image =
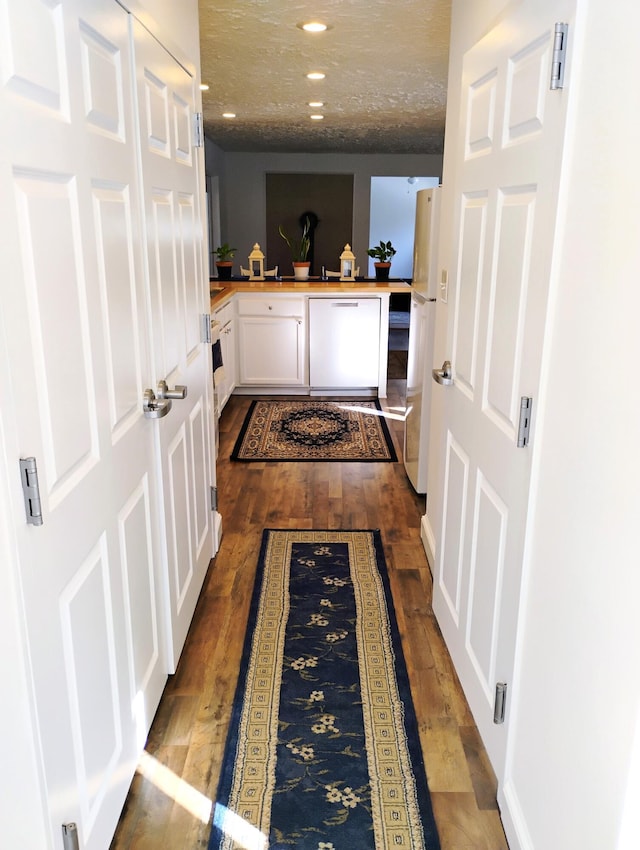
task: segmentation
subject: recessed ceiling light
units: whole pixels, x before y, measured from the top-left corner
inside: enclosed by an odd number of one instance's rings
[[[230,112],[224,112],[223,115],[224,118],[231,119],[236,117],[236,113]]]
[[[313,114],[309,117],[313,120],[322,120],[324,117],[324,115],[320,114]]]
[[[324,106],[324,102],[319,101],[308,102],[308,106],[312,108],[320,108]]]
[[[325,78],[325,74],[321,72],[311,72],[306,75],[308,79],[313,80],[320,80]]]
[[[199,87],[201,91],[208,91],[209,89],[209,85],[205,84],[199,84],[201,85]]]
[[[297,26],[307,32],[313,33],[317,33],[326,31],[329,27],[325,24],[317,21],[315,21],[298,24]]]

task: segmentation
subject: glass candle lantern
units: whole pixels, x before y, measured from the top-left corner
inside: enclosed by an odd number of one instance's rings
[[[340,281],[355,281],[355,256],[351,250],[351,246],[346,244],[342,253],[340,256]]]
[[[264,280],[264,255],[260,249],[259,243],[255,243],[251,252],[248,257],[250,274],[249,280]]]

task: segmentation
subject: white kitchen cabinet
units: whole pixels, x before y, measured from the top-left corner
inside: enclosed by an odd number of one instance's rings
[[[377,297],[357,297],[351,298],[342,296],[334,298],[309,298],[309,380],[311,389],[354,389],[377,388],[379,384],[381,339],[381,299]]]
[[[218,310],[214,311],[213,316],[216,330],[219,335],[223,367],[222,374],[214,384],[217,417],[219,417],[236,385],[237,377],[236,336],[234,302],[230,301]]]
[[[307,380],[306,357],[306,315],[304,298],[281,298],[277,295],[243,296],[238,299],[238,383],[243,386],[277,387],[284,386],[304,386]]]

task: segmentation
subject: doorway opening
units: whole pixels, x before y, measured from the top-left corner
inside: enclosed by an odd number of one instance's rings
[[[396,250],[392,262],[391,277],[410,280],[413,272],[413,256],[416,204],[416,192],[424,188],[438,187],[441,178],[425,176],[391,177],[382,177],[371,177],[370,200],[369,247],[376,245],[381,241],[391,241]],[[374,277],[373,259],[369,258],[368,277]]]
[[[440,178],[431,176],[417,176],[399,177],[382,176],[371,178],[370,207],[369,246],[377,245],[381,241],[391,241],[396,251],[392,261],[391,277],[412,280],[416,205],[416,192],[422,189],[437,187],[440,183]],[[409,340],[410,294],[392,293],[390,299],[389,322],[388,379],[406,379]],[[368,276],[374,277],[373,260],[369,258]]]

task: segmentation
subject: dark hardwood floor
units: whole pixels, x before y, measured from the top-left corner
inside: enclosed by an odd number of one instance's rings
[[[508,850],[495,800],[495,780],[431,608],[432,580],[420,538],[420,521],[425,501],[413,492],[401,463],[230,463],[229,456],[251,398],[233,396],[220,419],[220,446],[217,464],[219,508],[224,520],[221,548],[211,565],[176,675],[169,679],[110,850],[190,850],[208,847],[209,810],[214,797],[235,687],[260,541],[263,528],[311,528],[380,529],[410,678],[435,814],[443,850]],[[402,455],[405,380],[391,379],[385,408],[399,459]]]

